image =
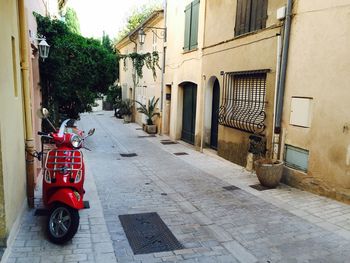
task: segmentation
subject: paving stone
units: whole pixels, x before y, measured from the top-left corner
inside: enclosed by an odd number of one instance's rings
[[[136,130],[137,124],[125,124],[107,114],[102,115],[84,114],[78,124],[83,130],[96,126],[98,133],[87,140],[87,146],[93,151],[85,153],[87,176],[87,198],[90,202],[91,208],[80,212],[81,218],[80,227],[76,236],[72,241],[63,247],[50,244],[44,236],[45,219],[34,217],[31,212],[24,215],[19,232],[10,253],[11,259],[41,258],[43,262],[51,258],[53,262],[79,262],[101,262],[105,263],[122,262],[234,262],[319,262],[347,262],[350,255],[350,207],[341,203],[282,185],[276,189],[262,192],[255,191],[248,186],[258,182],[254,174],[246,172],[243,168],[211,154],[203,154],[195,151],[180,143],[169,147],[161,145],[159,141],[168,137],[160,136],[140,140],[136,137],[144,132]],[[141,255],[134,255],[119,221],[118,215],[156,211],[185,248],[181,250]],[[134,152],[138,154],[138,158],[115,159],[122,152]],[[221,188],[228,185],[234,185],[242,189],[237,191],[226,191]],[[175,157],[172,152],[188,152],[186,158]]]

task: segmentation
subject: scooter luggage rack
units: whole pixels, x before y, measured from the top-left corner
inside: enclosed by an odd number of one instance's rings
[[[83,161],[82,163],[83,157],[83,155],[81,151],[77,150],[60,150],[54,149],[49,151],[48,151],[46,160],[45,165],[45,169],[51,172],[53,172],[52,177],[52,178],[56,178],[56,172],[70,172],[70,176],[73,171],[77,172],[82,169]],[[58,159],[72,159],[72,161],[63,161]],[[64,155],[58,155],[59,152],[64,152]],[[73,155],[71,156],[67,156],[69,152]],[[59,164],[63,165],[61,167],[57,167],[57,165],[61,165]],[[76,161],[74,159],[81,159]],[[50,154],[54,152],[54,155]],[[75,154],[78,153],[78,155]]]

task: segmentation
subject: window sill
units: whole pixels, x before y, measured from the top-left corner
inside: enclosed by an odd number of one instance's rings
[[[187,51],[183,51],[182,54],[186,54],[194,52],[200,50],[197,48],[193,49]]]

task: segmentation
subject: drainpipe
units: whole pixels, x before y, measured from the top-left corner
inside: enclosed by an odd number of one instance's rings
[[[282,39],[280,34],[278,34],[277,37],[277,52],[276,75],[275,84],[274,103],[274,107],[273,112],[276,113],[277,94],[279,83],[280,71],[281,67],[281,63],[282,43]],[[278,151],[280,138],[280,134],[275,134],[274,128],[275,126],[275,118],[273,118],[272,131],[272,159],[277,161],[278,157]]]
[[[281,62],[281,67],[278,85],[277,97],[276,102],[275,127],[274,130],[275,134],[280,135],[281,131],[281,126],[283,110],[283,103],[285,87],[286,73],[287,68],[288,56],[290,37],[291,22],[292,10],[292,0],[287,0],[286,19],[285,18],[284,29],[283,46]],[[281,144],[278,146],[281,147]]]
[[[18,0],[19,20],[20,39],[21,59],[21,64],[20,62],[22,79],[23,100],[25,123],[25,131],[26,139],[25,143],[26,157],[27,197],[29,207],[34,208],[34,159],[33,155],[34,149],[34,143],[32,122],[31,109],[30,95],[29,68],[29,62],[28,60],[29,56],[27,32],[27,26],[26,15],[25,11],[24,0]]]
[[[133,74],[136,76],[131,78],[133,78],[133,83],[134,85],[132,95],[133,93],[132,97],[133,96],[132,100],[134,101],[136,100],[135,96],[136,92],[136,87],[137,79],[136,81],[137,76],[136,73],[136,69],[133,68],[133,70],[132,74]],[[134,108],[132,116],[132,121],[135,122],[136,120],[136,103],[134,103]],[[134,40],[133,40],[131,36],[129,36],[129,40],[135,44],[135,51],[137,54],[137,42]]]
[[[160,130],[159,135],[162,135],[163,133],[164,121],[164,115],[163,117],[164,109],[164,92],[165,66],[165,61],[166,47],[165,43],[167,42],[167,29],[166,25],[167,11],[167,0],[164,0],[163,3],[164,20],[164,24],[163,26],[165,29],[163,44],[163,52],[161,80],[161,99],[160,116],[161,120],[160,125]]]

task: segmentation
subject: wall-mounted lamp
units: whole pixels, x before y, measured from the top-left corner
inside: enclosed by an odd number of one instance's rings
[[[144,30],[144,28],[146,28],[151,29],[152,33],[158,38],[160,39],[164,39],[166,42],[166,28],[152,27],[144,27],[140,28],[138,35],[139,39],[140,46],[141,44],[142,46],[145,42],[145,38],[146,34]],[[157,31],[160,30],[161,30],[161,32],[158,36]]]
[[[31,35],[31,39],[34,39],[41,42],[38,43],[39,55],[39,57],[43,59],[43,61],[47,58],[49,54],[50,46],[47,42],[46,39],[46,37],[39,35],[37,36],[39,37],[32,37]],[[34,44],[33,41],[32,43]]]
[[[50,45],[47,44],[49,43],[47,43],[45,38],[41,39],[41,40],[38,45],[39,47],[39,55],[43,60],[43,61],[47,58],[49,53]]]

